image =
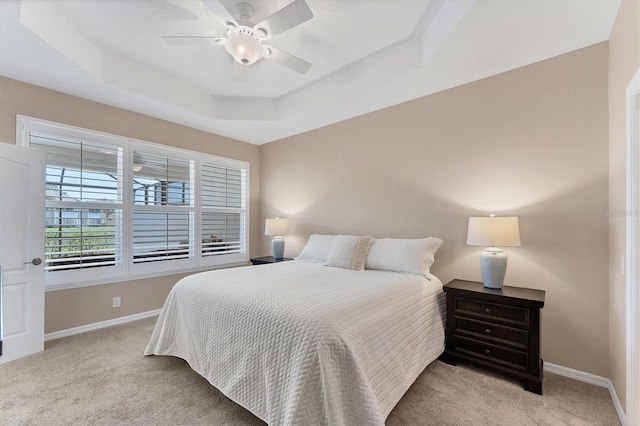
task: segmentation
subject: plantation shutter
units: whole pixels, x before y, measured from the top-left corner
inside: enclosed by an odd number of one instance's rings
[[[194,218],[194,209],[192,192],[193,184],[193,160],[134,149],[133,158],[133,220],[132,227],[133,249],[133,263],[141,263],[194,258],[193,238]]]
[[[229,167],[203,162],[201,166],[202,204],[202,256],[214,256],[239,253],[246,253],[246,170],[239,168]]]
[[[28,135],[30,147],[45,149],[47,155],[46,178],[45,257],[45,271],[50,272],[120,265],[122,261],[122,148],[108,144],[32,132]]]

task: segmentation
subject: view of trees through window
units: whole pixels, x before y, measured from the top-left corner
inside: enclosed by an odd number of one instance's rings
[[[91,267],[109,265],[115,265],[116,259],[115,247],[116,243],[116,209],[106,209],[102,210],[94,209],[66,209],[46,208],[46,215],[45,254],[47,270],[66,269],[73,265],[80,267]]]

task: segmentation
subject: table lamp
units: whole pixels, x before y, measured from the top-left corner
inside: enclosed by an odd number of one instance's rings
[[[467,241],[467,245],[476,245],[489,246],[481,252],[480,260],[484,287],[498,289],[502,288],[507,266],[507,257],[505,252],[496,246],[520,246],[519,226],[517,217],[495,217],[495,214],[488,217],[469,217]]]
[[[282,259],[284,254],[284,248],[285,244],[283,236],[289,232],[289,218],[279,218],[277,217],[272,219],[266,219],[265,230],[265,235],[269,236],[273,236],[272,245],[273,257],[276,259]]]

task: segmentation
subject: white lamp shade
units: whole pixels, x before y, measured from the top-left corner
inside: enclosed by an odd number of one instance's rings
[[[469,217],[467,243],[469,245],[492,246],[520,246],[520,238],[518,221],[518,217]]]
[[[280,236],[288,234],[289,230],[289,218],[275,218],[273,219],[266,219],[265,230],[265,235],[276,236]]]

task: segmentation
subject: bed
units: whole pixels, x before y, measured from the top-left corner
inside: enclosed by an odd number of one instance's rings
[[[444,351],[444,300],[441,281],[429,273],[411,274],[370,269],[356,270],[302,260],[213,271],[195,274],[181,279],[169,294],[144,355],[166,355],[182,358],[197,372],[228,397],[271,425],[325,424],[338,425],[382,425],[393,408],[426,366]]]

